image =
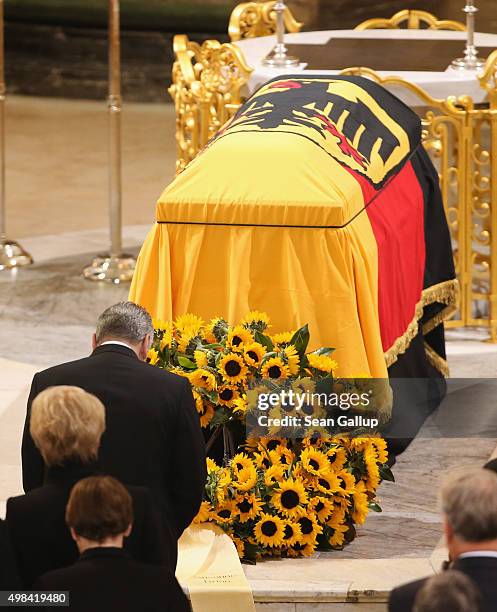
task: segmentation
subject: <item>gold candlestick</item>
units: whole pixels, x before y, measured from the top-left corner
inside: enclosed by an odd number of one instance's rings
[[[121,111],[122,107],[121,88],[119,0],[109,0],[109,17],[108,30],[109,52],[109,91],[107,101],[109,113],[109,206],[110,228],[110,252],[96,257],[90,266],[86,267],[83,272],[84,277],[90,280],[107,282],[115,284],[131,281],[136,265],[136,260],[132,255],[122,253],[122,183],[121,160]]]
[[[5,99],[6,91],[4,65],[4,1],[0,0],[0,270],[14,268],[30,264],[33,262],[31,255],[24,250],[19,243],[7,239],[6,232],[5,193]]]

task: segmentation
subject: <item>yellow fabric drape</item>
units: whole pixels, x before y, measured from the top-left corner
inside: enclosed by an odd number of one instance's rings
[[[252,157],[270,141],[271,149],[281,151],[280,158],[258,166],[257,175],[241,170],[234,137],[225,137],[195,159],[164,192],[157,205],[157,220],[172,222],[154,225],[140,253],[129,299],[144,305],[155,318],[168,320],[188,311],[206,318],[222,316],[235,323],[251,309],[265,310],[270,315],[274,332],[295,329],[306,323],[310,324],[312,348],[330,346],[335,347],[341,375],[368,374],[377,377],[386,377],[377,312],[377,247],[367,214],[362,212],[344,228],[326,229],[287,226],[342,225],[363,207],[361,188],[351,175],[338,164],[334,165],[334,181],[329,176],[329,157],[305,139],[298,137],[299,157],[291,153],[296,137],[284,133],[256,134],[236,134],[242,156],[253,148]],[[273,180],[272,163],[285,165],[290,165],[286,181]],[[250,223],[254,225],[206,225],[202,223]],[[317,163],[323,155],[322,166]]]

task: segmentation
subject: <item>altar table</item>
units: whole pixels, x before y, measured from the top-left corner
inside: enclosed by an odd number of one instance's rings
[[[340,70],[353,66],[366,66],[374,69],[382,76],[393,74],[421,87],[431,96],[435,98],[445,99],[449,96],[470,95],[475,103],[484,102],[487,93],[482,89],[474,72],[458,71],[450,68],[429,70],[410,69],[400,70],[397,64],[390,70],[378,70],[370,64],[370,57],[366,54],[350,56],[353,62],[346,65],[338,65],[334,58],[332,45],[326,57],[327,70],[321,65],[317,71],[309,69],[307,63],[302,62],[298,68],[274,69],[262,65],[261,61],[273,47],[275,42],[274,35],[237,41],[236,45],[241,51],[247,63],[253,70],[247,85],[247,91],[249,95],[265,82],[284,73],[297,73],[301,71],[305,74],[337,74]],[[299,51],[294,46],[307,45],[322,47],[330,40],[337,41],[337,53],[340,48],[339,42],[343,40],[386,41],[402,41],[405,45],[405,56],[410,54],[409,44],[414,41],[460,41],[459,51],[454,47],[454,58],[462,56],[466,33],[446,30],[393,30],[339,30],[304,32],[285,35],[285,42],[289,47],[289,54]],[[480,52],[479,57],[484,61],[489,51],[497,48],[497,34],[475,33],[475,43],[477,47],[485,48],[485,53]],[[395,95],[411,106],[418,105],[419,101],[396,88]]]

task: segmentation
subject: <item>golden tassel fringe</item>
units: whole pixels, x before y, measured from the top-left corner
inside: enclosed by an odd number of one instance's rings
[[[446,305],[444,309],[437,314],[423,325],[423,334],[427,334],[444,321],[451,317],[458,308],[459,287],[457,279],[454,279],[442,282],[423,290],[421,300],[416,304],[415,311],[415,315],[405,331],[384,354],[387,367],[390,367],[397,359],[399,355],[405,353],[413,339],[415,338],[419,330],[419,320],[423,317],[424,308],[428,305],[436,302]],[[448,376],[448,369],[447,362],[441,357],[425,342],[425,348],[427,357],[431,364],[439,370],[444,376]]]

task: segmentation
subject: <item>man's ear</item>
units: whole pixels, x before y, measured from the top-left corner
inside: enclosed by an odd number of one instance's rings
[[[92,350],[95,350],[97,346],[96,333],[93,333],[92,336]]]
[[[132,530],[132,523],[130,523],[127,528],[123,535],[125,538],[129,536]]]
[[[76,542],[78,541],[79,537],[76,533],[74,529],[71,526],[70,531],[72,539]]]
[[[444,517],[443,525],[445,537],[447,545],[450,545],[451,541],[453,540],[454,534],[453,530],[449,523],[447,519],[447,517]]]
[[[140,344],[139,351],[139,356],[144,362],[147,358],[148,351],[152,344],[152,338],[150,334],[147,334],[144,338]]]

